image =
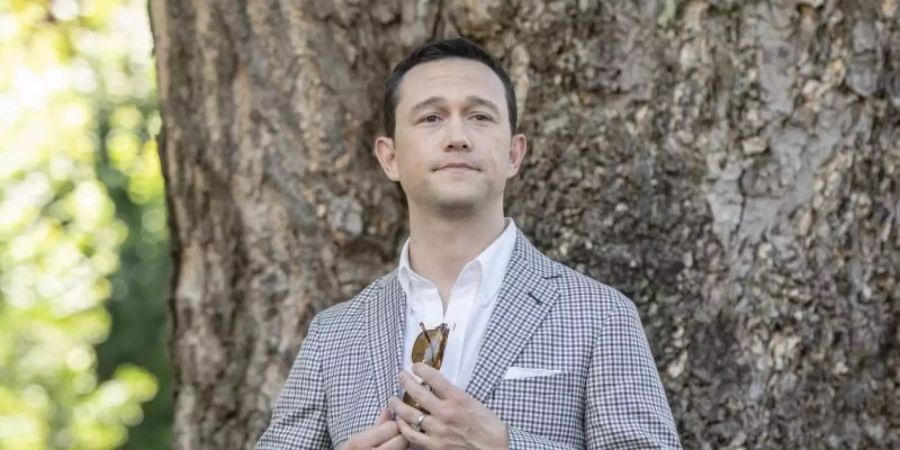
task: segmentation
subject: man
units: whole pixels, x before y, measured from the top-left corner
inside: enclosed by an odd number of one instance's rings
[[[527,149],[525,136],[516,132],[516,98],[507,74],[483,49],[462,38],[424,44],[396,66],[388,81],[384,109],[386,135],[375,140],[374,153],[389,180],[400,182],[408,202],[410,235],[402,249],[398,268],[369,285],[353,299],[321,312],[314,319],[274,411],[270,427],[260,439],[257,449],[318,448],[438,449],[453,448],[680,448],[675,426],[642,326],[633,303],[619,292],[547,258],[536,249],[502,211],[505,182],[518,172]],[[445,323],[450,329],[440,371],[411,360],[412,348],[422,326],[432,329]],[[399,399],[407,392],[420,407],[415,409]]]

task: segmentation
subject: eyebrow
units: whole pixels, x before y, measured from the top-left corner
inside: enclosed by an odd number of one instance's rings
[[[466,98],[467,109],[473,106],[482,106],[490,110],[495,114],[500,115],[499,109],[495,103],[489,100],[479,96],[471,95]],[[431,107],[435,107],[446,102],[446,100],[442,97],[432,96],[418,103],[411,108],[410,113],[413,115],[422,110]]]
[[[432,96],[418,103],[412,107],[410,111],[412,116],[421,110],[436,106],[439,104],[446,102],[442,97]]]
[[[475,105],[482,106],[491,110],[495,115],[501,115],[498,106],[491,101],[487,99],[477,96],[468,96],[466,99],[466,103],[470,105]]]

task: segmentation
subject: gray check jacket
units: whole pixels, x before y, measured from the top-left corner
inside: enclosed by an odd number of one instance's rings
[[[518,230],[516,242],[467,392],[497,414],[508,427],[511,449],[637,449],[680,448],[675,424],[643,329],[633,302],[617,291],[544,256]],[[257,449],[336,449],[352,435],[371,427],[390,396],[398,396],[406,300],[395,270],[370,284],[354,298],[319,313],[312,322],[306,338],[275,407],[269,427],[257,443]],[[532,378],[502,379],[509,366],[561,370],[557,374]]]

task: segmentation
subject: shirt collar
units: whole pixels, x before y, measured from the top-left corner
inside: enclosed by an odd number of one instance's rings
[[[507,217],[507,224],[500,236],[496,239],[475,258],[465,264],[460,273],[460,277],[473,270],[481,276],[477,296],[480,302],[489,301],[502,284],[505,273],[514,248],[517,228],[512,218]],[[413,271],[409,263],[409,238],[407,238],[400,253],[398,269],[398,277],[402,287],[409,299],[413,283],[417,286],[434,285],[430,281]]]

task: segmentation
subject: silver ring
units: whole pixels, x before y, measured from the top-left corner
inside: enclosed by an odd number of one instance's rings
[[[418,419],[413,425],[413,428],[417,431],[421,431],[421,426],[423,422],[426,417],[426,414],[422,414]]]

